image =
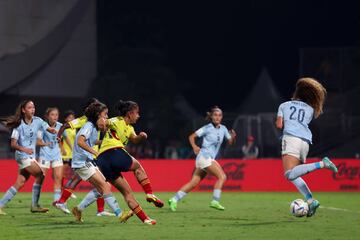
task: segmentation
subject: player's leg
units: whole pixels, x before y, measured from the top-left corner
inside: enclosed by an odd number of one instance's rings
[[[24,169],[20,169],[18,173],[18,175],[16,181],[13,186],[10,187],[1,199],[0,202],[0,215],[5,215],[7,214],[3,211],[3,207],[14,198],[17,193],[24,185],[29,178],[30,177],[30,173],[29,173]]]
[[[148,202],[152,202],[156,207],[163,207],[163,203],[158,197],[153,194],[152,187],[149,179],[144,169],[140,163],[135,159],[130,156],[132,160],[132,162],[131,166],[129,170],[134,172],[134,174],[138,182],[142,187],[144,191],[146,194],[146,199]]]
[[[35,177],[35,180],[32,189],[32,201],[31,212],[36,213],[45,213],[49,211],[49,209],[47,208],[42,208],[39,204],[40,195],[43,182],[45,177],[44,173],[39,164],[35,161],[31,161],[31,165],[30,166],[25,168],[31,175]]]
[[[70,180],[67,182],[62,191],[61,196],[59,200],[53,203],[53,205],[57,203],[61,204],[65,204],[66,202],[71,196],[74,190],[78,184],[82,181],[80,177],[74,171],[74,173]]]
[[[127,204],[134,214],[138,215],[137,216],[143,223],[151,225],[155,225],[156,224],[156,220],[149,218],[143,210],[135,198],[132,192],[132,190],[130,186],[126,180],[121,175],[114,180],[110,180],[111,184],[121,192]]]
[[[61,195],[61,190],[63,175],[63,165],[61,160],[59,161],[54,161],[52,167],[53,167],[54,185],[54,201],[58,201],[60,199]]]
[[[204,179],[207,173],[203,170],[199,168],[196,168],[190,181],[181,187],[179,191],[175,194],[175,196],[168,200],[169,205],[171,210],[174,211],[176,211],[177,207],[177,202],[184,198],[187,194],[191,191],[200,183],[202,179]]]
[[[225,210],[225,208],[219,203],[221,195],[222,188],[226,180],[226,175],[223,170],[221,166],[219,165],[217,161],[213,160],[215,161],[212,161],[211,165],[206,168],[205,170],[210,174],[214,175],[217,179],[217,180],[214,186],[213,195],[213,199],[211,202],[210,207],[220,210]]]
[[[89,179],[88,177],[87,181],[91,183],[95,188],[94,190],[90,191],[77,207],[73,209],[73,213],[78,221],[82,221],[81,216],[81,212],[91,204],[99,197],[103,197],[105,201],[108,205],[113,211],[117,217],[119,217],[120,221],[125,222],[132,214],[127,212],[123,212],[120,208],[118,203],[116,199],[113,195],[111,191],[110,185],[105,181],[105,177],[102,175],[100,171],[96,169]]]

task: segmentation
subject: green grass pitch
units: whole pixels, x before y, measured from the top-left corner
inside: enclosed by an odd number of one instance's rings
[[[296,193],[228,193],[224,192],[221,203],[226,207],[225,211],[214,210],[208,207],[211,197],[211,193],[191,193],[183,201],[179,203],[177,212],[171,212],[166,204],[163,209],[157,209],[145,201],[143,194],[137,193],[136,196],[149,216],[157,220],[157,225],[153,226],[143,225],[135,215],[125,224],[118,223],[115,217],[95,217],[96,205],[95,203],[84,212],[84,223],[80,224],[75,222],[72,215],[66,215],[51,207],[52,193],[43,193],[41,197],[42,206],[50,207],[50,212],[46,214],[32,214],[29,210],[32,195],[28,193],[19,193],[5,209],[8,215],[0,217],[0,239],[35,239],[39,240],[46,239],[69,239],[82,240],[97,239],[101,240],[110,239],[188,239],[207,239],[263,239],[327,239],[360,239],[360,193],[316,193],[315,197],[320,200],[322,206],[313,218],[295,218],[289,214],[289,202],[301,196]],[[69,199],[69,207],[75,206],[85,194],[77,193],[78,199]],[[173,193],[160,193],[158,194],[165,202]],[[115,194],[123,209],[125,206],[120,193]]]

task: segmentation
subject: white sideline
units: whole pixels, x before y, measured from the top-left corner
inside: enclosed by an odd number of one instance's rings
[[[356,213],[360,214],[360,211],[355,211],[347,209],[332,207],[320,206],[320,208],[325,209],[337,211],[349,212]]]

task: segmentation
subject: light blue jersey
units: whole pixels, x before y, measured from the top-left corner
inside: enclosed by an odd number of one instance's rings
[[[80,136],[84,136],[86,140],[86,144],[91,147],[95,145],[98,138],[98,132],[93,123],[89,122],[86,122],[86,123],[79,131],[76,136],[75,142],[74,143],[72,161],[72,168],[80,168],[85,166],[86,161],[91,160],[93,160],[93,154],[81,148],[78,144],[78,140]]]
[[[15,153],[15,159],[18,161],[23,159],[34,158],[35,158],[37,135],[38,131],[47,131],[45,130],[49,128],[49,125],[44,121],[41,118],[34,116],[31,123],[30,124],[26,124],[23,120],[21,120],[21,124],[16,128],[13,129],[11,137],[12,139],[16,139],[18,145],[24,147],[29,148],[33,150],[33,154],[28,154],[24,152],[16,150]]]
[[[218,153],[222,143],[224,139],[224,136],[227,140],[231,139],[231,136],[228,130],[225,126],[220,124],[220,126],[216,128],[212,123],[209,123],[196,131],[195,133],[197,137],[202,137],[203,139],[201,149],[197,157],[198,160],[201,157],[215,159]]]
[[[56,132],[55,134],[49,132],[45,130],[40,130],[38,133],[38,138],[43,140],[44,143],[52,143],[48,146],[45,146],[40,148],[39,159],[42,161],[47,161],[60,160],[61,158],[60,146],[57,140],[57,136]],[[62,125],[61,123],[57,122],[56,123],[54,128],[58,131]]]
[[[314,110],[311,106],[304,102],[300,101],[294,101],[288,101],[281,104],[279,108],[277,116],[283,118],[283,124],[284,126],[283,131],[283,135],[289,135],[297,137],[303,139],[311,144],[312,142],[312,134],[308,126],[312,119],[314,114]]]

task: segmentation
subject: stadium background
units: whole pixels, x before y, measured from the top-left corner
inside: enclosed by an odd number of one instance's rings
[[[213,105],[218,105],[224,109],[224,123],[238,132],[238,140],[234,147],[224,147],[220,154],[221,159],[231,158],[234,164],[257,165],[280,169],[280,161],[269,167],[270,159],[279,158],[279,133],[273,124],[279,103],[290,98],[298,76],[314,76],[329,89],[324,115],[311,125],[314,135],[314,145],[311,150],[310,157],[330,156],[340,159],[338,164],[345,163],[342,174],[345,184],[338,184],[336,189],[328,189],[326,185],[316,190],[344,190],[359,191],[360,171],[358,159],[360,154],[360,60],[359,4],[327,1],[287,1],[273,2],[262,0],[243,1],[234,3],[170,3],[164,4],[148,3],[138,4],[120,1],[70,0],[63,1],[47,0],[40,1],[0,0],[0,107],[2,116],[12,114],[19,101],[26,98],[34,99],[37,109],[37,115],[42,116],[46,106],[58,106],[61,112],[72,108],[80,116],[82,103],[89,97],[97,97],[111,108],[118,99],[133,99],[141,105],[141,119],[135,128],[147,132],[150,137],[143,145],[129,147],[133,154],[149,164],[148,171],[161,172],[165,170],[152,168],[154,159],[162,164],[187,166],[179,174],[188,178],[191,161],[178,159],[190,159],[194,158],[186,137],[203,124],[206,110]],[[16,166],[10,171],[15,163],[5,160],[13,157],[9,144],[9,134],[5,128],[0,127],[0,155],[1,177],[10,183],[15,176]],[[259,150],[259,160],[242,160],[241,148],[249,135],[254,136]],[[325,177],[332,180],[329,185],[340,182],[329,174]],[[322,175],[315,173],[312,178],[324,179]],[[253,178],[252,185],[260,182]]]

